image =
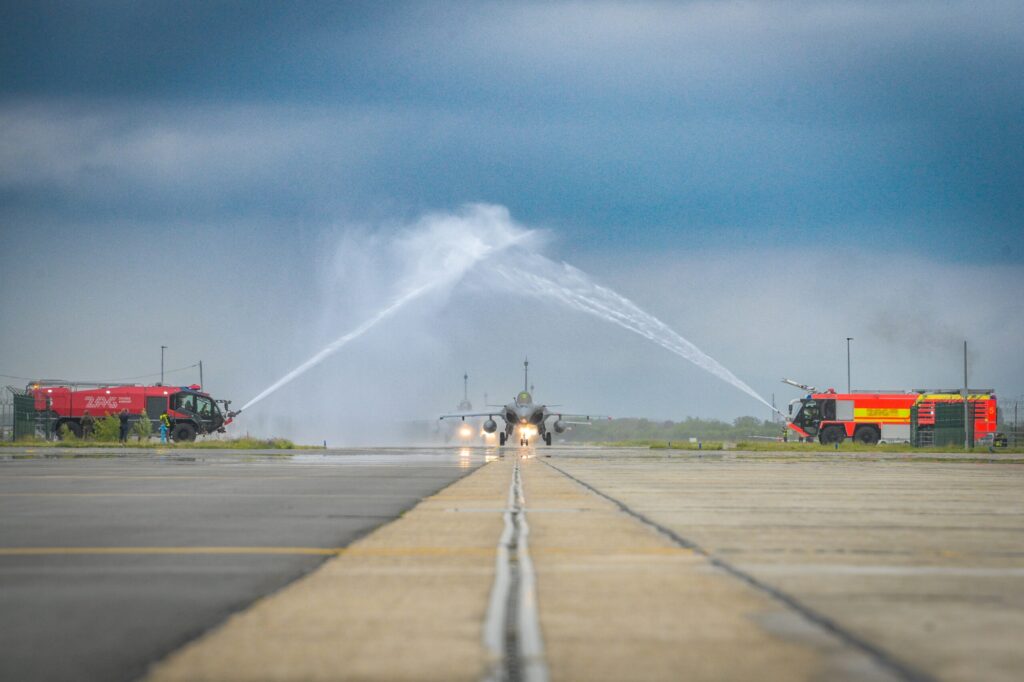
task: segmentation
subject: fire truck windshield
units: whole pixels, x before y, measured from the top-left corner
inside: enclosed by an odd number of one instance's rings
[[[195,396],[197,409],[196,412],[202,417],[209,417],[213,414],[214,406],[211,399],[203,396]]]
[[[211,398],[200,395],[182,391],[176,394],[173,399],[172,404],[173,409],[190,413],[197,415],[204,419],[220,415],[220,411],[218,407]]]
[[[791,421],[798,426],[805,428],[811,426],[815,426],[820,422],[821,414],[817,400],[807,399],[802,401],[802,406]]]

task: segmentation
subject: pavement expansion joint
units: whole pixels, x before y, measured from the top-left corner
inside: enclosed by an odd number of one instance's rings
[[[520,462],[518,457],[514,462],[506,509],[503,514],[504,528],[498,543],[495,564],[495,577],[483,630],[483,641],[493,662],[484,679],[488,682],[546,682],[548,676],[537,610],[536,582],[534,570],[528,547],[529,526],[526,519],[525,504]]]

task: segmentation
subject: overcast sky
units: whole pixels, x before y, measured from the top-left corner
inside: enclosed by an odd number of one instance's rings
[[[777,380],[788,375],[822,386],[846,386],[845,336],[853,338],[854,387],[911,388],[960,382],[958,344],[970,340],[973,379],[1010,397],[1024,392],[1024,6],[1019,2],[793,2],[520,3],[0,2],[0,288],[0,372],[18,377],[119,378],[158,372],[161,343],[170,369],[204,360],[209,390],[242,403],[387,301],[404,263],[386,255],[395,236],[422,229],[425,215],[456,215],[477,201],[506,208],[516,228],[541,230],[546,256],[574,264],[659,317],[766,396],[797,397]],[[365,440],[356,427],[384,415],[425,419],[459,402],[462,370],[469,370],[478,403],[484,391],[506,400],[517,388],[522,355],[531,356],[540,399],[607,413],[657,417],[761,415],[757,402],[635,335],[545,304],[486,292],[469,281],[387,323],[261,405],[245,427],[299,437]]]

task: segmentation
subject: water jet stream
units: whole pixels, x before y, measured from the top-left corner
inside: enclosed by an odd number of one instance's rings
[[[261,392],[244,405],[236,414],[241,412],[279,389],[318,364],[353,340],[357,338],[383,320],[389,317],[406,304],[440,284],[436,282],[422,285],[408,292],[356,328],[337,339]]]
[[[550,299],[576,310],[584,312],[627,329],[680,356],[735,387],[777,412],[775,408],[752,388],[729,370],[654,316],[644,311],[631,301],[612,290],[594,283],[584,272],[564,263],[560,266],[549,260],[541,258],[538,264],[529,270],[499,265],[493,268],[494,272],[502,276],[514,290],[527,293],[536,297]]]
[[[535,232],[518,228],[509,220],[506,208],[483,205],[464,206],[464,216],[426,218],[419,228],[395,240],[398,245],[414,253],[416,257],[407,266],[414,283],[407,286],[404,293],[357,327],[338,338],[255,396],[234,414],[238,414],[270,395],[317,365],[413,301],[432,291],[456,284],[465,274],[486,258],[530,238]],[[480,234],[485,227],[491,227],[490,233]]]

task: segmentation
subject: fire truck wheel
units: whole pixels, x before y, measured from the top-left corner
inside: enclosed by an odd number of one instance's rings
[[[854,436],[854,440],[862,444],[873,445],[878,443],[880,439],[880,433],[876,428],[869,426],[865,426],[857,429]]]
[[[172,433],[172,437],[175,442],[190,442],[195,440],[196,436],[196,430],[190,423],[180,423],[174,426]]]
[[[846,435],[842,427],[834,425],[822,429],[819,437],[821,444],[827,444],[842,443],[845,439]]]

